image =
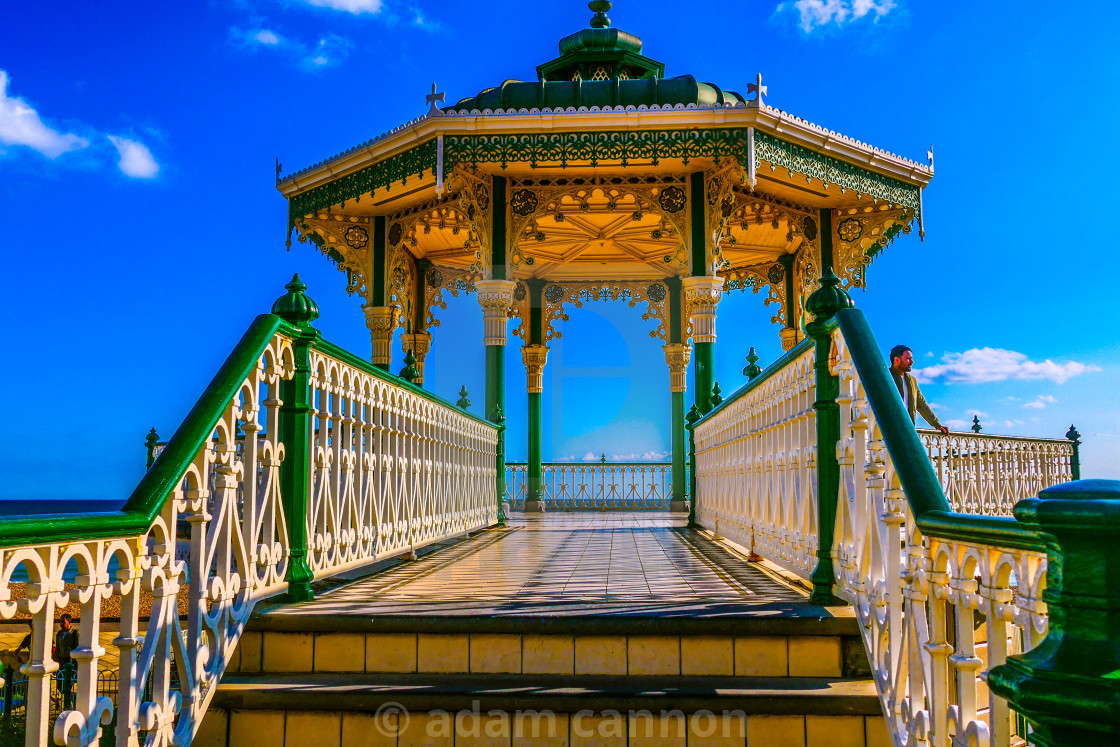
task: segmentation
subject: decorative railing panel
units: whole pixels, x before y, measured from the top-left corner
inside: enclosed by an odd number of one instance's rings
[[[805,578],[813,571],[817,549],[816,450],[814,350],[810,341],[796,347],[697,424],[693,432],[697,493],[695,503],[696,520],[702,525]]]
[[[1067,439],[1044,439],[965,433],[942,434],[936,431],[919,430],[919,435],[936,472],[942,488],[954,511],[971,514],[1009,516],[1015,503],[1025,498],[1037,496],[1040,491],[1048,487],[1072,480],[1073,442]]]
[[[459,410],[436,402],[414,390],[394,384],[317,349],[311,351],[314,424],[312,499],[309,514],[309,564],[317,577],[328,575],[401,551],[493,524],[498,520],[495,496],[497,429]]]
[[[1047,562],[1042,542],[1008,519],[950,513],[929,464],[918,470],[923,453],[880,360],[873,340],[864,339],[864,369],[880,366],[878,401],[869,396],[844,330],[869,338],[862,316],[852,319],[841,312],[841,327],[834,332],[830,368],[840,381],[840,440],[837,451],[841,477],[834,556],[835,593],[853,605],[861,626],[872,671],[896,745],[1008,745],[1022,734],[1005,701],[990,693],[983,681],[988,669],[1003,663],[1009,654],[1032,649],[1047,632],[1047,611],[1041,595],[1046,585]],[[907,494],[892,448],[907,469],[906,481],[920,492]],[[898,419],[891,434],[884,434],[882,416]]]
[[[317,331],[267,315],[258,317],[119,513],[0,518],[0,619],[31,617],[32,649],[5,701],[6,713],[24,724],[26,745],[92,745],[114,736],[119,747],[189,744],[256,602],[291,588],[305,549],[295,543],[307,528],[308,560],[318,578],[495,522],[499,430],[319,339]],[[51,653],[55,619],[61,607],[80,606],[78,644],[71,654],[77,672],[61,675]],[[120,633],[111,643],[120,651],[115,673],[101,665],[107,651],[101,642],[103,605],[119,609]],[[309,464],[309,474],[294,480],[294,465]],[[306,495],[288,489],[285,485],[307,485]],[[291,427],[300,418],[309,428]]]
[[[548,510],[669,510],[672,494],[672,465],[668,463],[634,463],[592,463],[588,464],[548,463],[542,465],[541,499]],[[523,509],[528,493],[528,465],[520,463],[506,463],[506,499],[513,509]]]

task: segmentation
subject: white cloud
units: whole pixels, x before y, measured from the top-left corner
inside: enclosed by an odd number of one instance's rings
[[[986,412],[973,409],[969,409],[965,411],[969,415],[975,416],[981,418],[986,418],[990,415]]]
[[[109,139],[117,150],[120,156],[118,166],[125,175],[135,178],[149,179],[153,178],[158,174],[160,167],[147,147],[138,141],[118,136],[108,135]]]
[[[1023,409],[1044,409],[1049,404],[1057,404],[1057,399],[1050,395],[1040,395],[1034,400],[1021,405]]]
[[[597,461],[600,457],[589,450],[582,458],[582,461],[588,462]]]
[[[87,139],[71,133],[63,133],[46,125],[36,110],[23,99],[8,96],[9,77],[6,71],[0,69],[0,144],[29,147],[52,159],[59,157],[65,153],[85,148],[90,144]]]
[[[266,29],[261,29],[252,34],[252,39],[261,44],[272,46],[281,44],[284,40],[280,35],[273,31]]]
[[[1078,362],[1056,363],[1049,359],[1039,362],[1031,361],[1025,354],[1014,351],[984,347],[957,353],[946,353],[942,358],[942,363],[920,369],[914,369],[913,373],[922,384],[941,380],[947,383],[984,383],[1008,380],[1049,380],[1060,384],[1075,376],[1100,370],[1098,366]]]
[[[810,33],[815,29],[833,24],[837,26],[872,15],[876,21],[896,7],[895,0],[796,0],[792,2],[783,2],[778,4],[775,12],[796,11],[799,15],[799,24],[804,33]]]
[[[231,41],[246,49],[271,49],[297,60],[304,70],[316,70],[334,66],[342,62],[349,54],[353,44],[344,37],[331,33],[322,36],[312,45],[297,39],[285,36],[276,31],[264,28],[244,29],[234,26],[229,30]]]
[[[302,0],[305,4],[313,6],[343,11],[356,15],[365,14],[378,14],[382,9],[382,4],[381,0]]]
[[[972,422],[958,419],[947,419],[942,421],[943,425],[947,426],[953,431],[964,431],[972,425]]]

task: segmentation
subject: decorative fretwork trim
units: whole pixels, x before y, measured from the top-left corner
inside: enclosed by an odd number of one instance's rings
[[[835,271],[847,288],[866,288],[866,270],[877,254],[890,243],[899,232],[910,234],[916,214],[915,210],[907,208],[900,209],[889,204],[834,210],[834,222]]]
[[[763,305],[778,304],[778,310],[770,322],[785,325],[787,316],[785,305],[785,269],[777,260],[749,266],[721,271],[719,275],[727,280],[723,290],[728,291],[738,290],[745,291],[749,289],[757,295],[765,285],[768,291]]]
[[[562,337],[561,331],[553,327],[553,322],[571,319],[564,309],[565,304],[571,304],[579,309],[588,301],[624,301],[632,309],[642,302],[647,308],[642,314],[643,322],[654,318],[658,323],[658,327],[649,332],[651,338],[666,340],[669,321],[668,285],[660,281],[588,281],[574,282],[550,283],[544,287],[543,298],[542,323],[544,327],[544,343]]]
[[[435,315],[435,309],[446,310],[447,304],[443,297],[444,291],[457,298],[461,292],[471,292],[475,290],[474,281],[481,279],[480,275],[466,269],[432,265],[428,268],[425,279],[425,328],[429,329],[440,326],[440,321]]]
[[[461,163],[474,169],[481,163],[497,163],[504,169],[510,162],[527,163],[534,168],[540,163],[558,163],[564,168],[571,162],[586,162],[595,167],[601,162],[618,162],[625,168],[632,160],[657,164],[664,159],[679,159],[685,164],[696,158],[735,158],[746,164],[748,156],[748,127],[627,131],[521,133],[482,135],[444,135],[444,173]],[[835,186],[920,211],[920,188],[793,143],[755,129],[755,167],[765,162]],[[437,168],[437,146],[435,138],[376,163],[289,198],[289,227],[294,227],[299,218],[366,195],[378,189],[430,173],[434,176]]]
[[[304,218],[296,228],[298,241],[305,244],[309,241],[332,260],[347,276],[346,292],[350,295],[357,293],[365,301],[367,293],[366,269],[370,264],[370,249],[372,242],[372,226],[368,218],[336,216],[322,214],[315,218]]]

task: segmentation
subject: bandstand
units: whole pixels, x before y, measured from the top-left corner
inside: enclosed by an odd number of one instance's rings
[[[610,2],[596,1],[590,27],[560,39],[558,57],[537,66],[535,81],[508,80],[440,109],[444,94],[432,90],[428,114],[304,170],[279,178],[277,187],[289,202],[289,230],[333,259],[347,276],[347,291],[363,300],[374,364],[389,371],[394,333],[402,329],[400,355],[413,351],[419,385],[427,356],[440,354],[432,342],[444,294],[476,293],[485,321],[487,418],[505,406],[504,357],[510,334],[521,339],[528,394],[528,511],[541,509],[542,376],[551,343],[571,309],[589,300],[624,301],[658,326],[651,334],[664,346],[672,405],[672,509],[686,508],[685,459],[686,370],[693,363],[693,399],[701,415],[711,410],[717,307],[724,292],[751,291],[763,299],[786,351],[805,338],[806,300],[829,267],[847,288],[865,287],[868,264],[899,234],[921,226],[921,192],[932,176],[932,166],[915,163],[802,120],[768,104],[760,74],[743,95],[686,75],[665,78],[665,64],[644,55],[640,38],[610,26]]]

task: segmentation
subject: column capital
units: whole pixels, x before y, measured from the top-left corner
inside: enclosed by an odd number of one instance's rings
[[[716,339],[715,326],[716,308],[722,296],[725,279],[718,276],[693,276],[684,278],[682,282],[685,310],[692,324],[692,338],[695,343],[714,343]]]
[[[527,393],[541,393],[543,389],[543,371],[546,364],[549,348],[543,345],[527,345],[522,347],[522,356],[527,372]]]
[[[514,280],[477,280],[475,284],[478,301],[482,307],[484,316],[485,334],[484,341],[486,346],[495,345],[505,346],[507,339],[507,329],[506,325],[514,299],[514,294],[517,284]]]
[[[671,343],[663,346],[666,360],[670,373],[670,392],[675,393],[682,393],[687,390],[686,381],[686,371],[691,357],[691,346],[685,343]]]
[[[785,327],[780,330],[781,347],[785,351],[790,350],[804,338],[804,333],[799,329],[789,327]]]
[[[372,347],[371,361],[376,365],[388,366],[391,360],[391,339],[398,322],[396,306],[370,306],[366,305],[364,309],[367,327],[370,331]]]

